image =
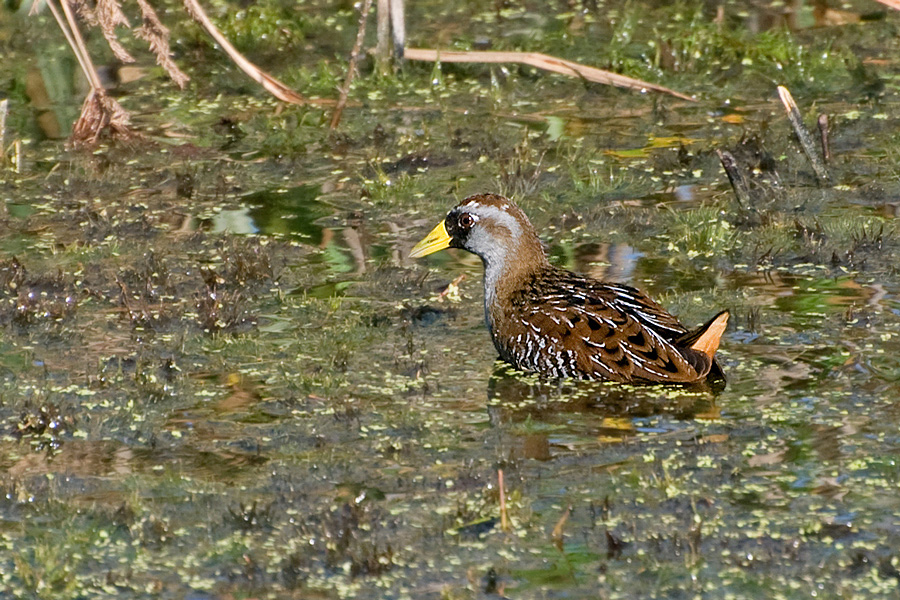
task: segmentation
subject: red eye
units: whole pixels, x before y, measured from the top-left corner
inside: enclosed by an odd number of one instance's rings
[[[463,229],[469,229],[474,225],[475,221],[474,217],[468,213],[463,213],[458,217],[458,222],[459,226]]]

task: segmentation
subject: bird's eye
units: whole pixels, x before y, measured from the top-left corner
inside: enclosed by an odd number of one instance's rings
[[[475,222],[475,218],[471,214],[467,213],[462,213],[458,219],[458,223],[461,229],[468,229],[472,227]]]

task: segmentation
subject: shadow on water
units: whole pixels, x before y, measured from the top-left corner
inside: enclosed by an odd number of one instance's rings
[[[675,419],[717,418],[716,396],[724,390],[724,382],[706,383],[688,386],[636,385],[602,382],[567,380],[550,380],[522,373],[507,365],[498,364],[489,381],[487,393],[489,405],[500,410],[493,415],[503,422],[521,420],[527,418],[555,418],[562,413],[582,413],[599,417],[644,418],[665,413]]]
[[[498,363],[487,385],[487,412],[491,426],[509,431],[513,439],[512,457],[549,460],[560,453],[579,448],[585,452],[590,447],[623,441],[639,436],[684,435],[688,437],[694,435],[693,420],[720,420],[721,414],[716,398],[724,387],[723,382],[690,386],[631,385],[615,383],[567,380],[550,380],[522,373],[505,364]]]

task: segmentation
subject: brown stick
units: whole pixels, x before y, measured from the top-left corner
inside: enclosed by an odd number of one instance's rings
[[[485,63],[518,63],[569,76],[578,77],[592,82],[640,91],[648,90],[668,94],[692,102],[696,101],[689,96],[662,86],[573,62],[540,53],[526,52],[482,51],[442,51],[430,49],[406,48],[404,52],[404,59],[437,62]]]
[[[330,124],[330,129],[334,130],[340,122],[343,110],[346,104],[349,92],[357,67],[358,58],[365,35],[369,12],[372,4],[372,0],[365,0],[361,8],[361,12],[357,35],[349,61],[347,73],[343,84],[340,91],[340,95]]]

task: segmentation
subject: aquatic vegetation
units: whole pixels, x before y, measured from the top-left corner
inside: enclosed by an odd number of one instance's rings
[[[66,151],[42,132],[30,48],[57,45],[43,16],[21,22],[0,13],[9,108],[4,154],[21,160],[0,162],[0,464],[0,596],[48,598],[156,596],[468,598],[480,594],[547,597],[890,597],[900,570],[897,485],[900,310],[897,251],[896,87],[880,57],[897,53],[896,18],[811,29],[815,15],[801,11],[794,30],[784,25],[785,10],[725,1],[721,18],[697,3],[541,3],[415,3],[408,7],[411,39],[459,49],[524,49],[558,54],[697,93],[696,103],[631,94],[514,66],[408,64],[377,75],[365,56],[338,131],[328,132],[328,107],[282,105],[222,71],[222,58],[189,27],[174,26],[176,61],[190,63],[194,84],[185,94],[158,93],[122,80],[115,92],[147,136],[139,146],[101,145],[90,153]],[[644,288],[687,324],[697,325],[719,305],[733,312],[718,355],[729,382],[720,392],[551,381],[500,366],[484,327],[479,260],[452,251],[414,264],[408,251],[454,200],[474,192],[518,193],[556,264]],[[350,4],[267,2],[249,7],[221,5],[223,27],[309,97],[334,97],[355,32],[357,13]],[[820,186],[775,98],[775,81],[791,86],[807,121],[824,112],[831,121],[833,186]],[[736,201],[715,150],[730,151],[747,174],[750,202]]]

